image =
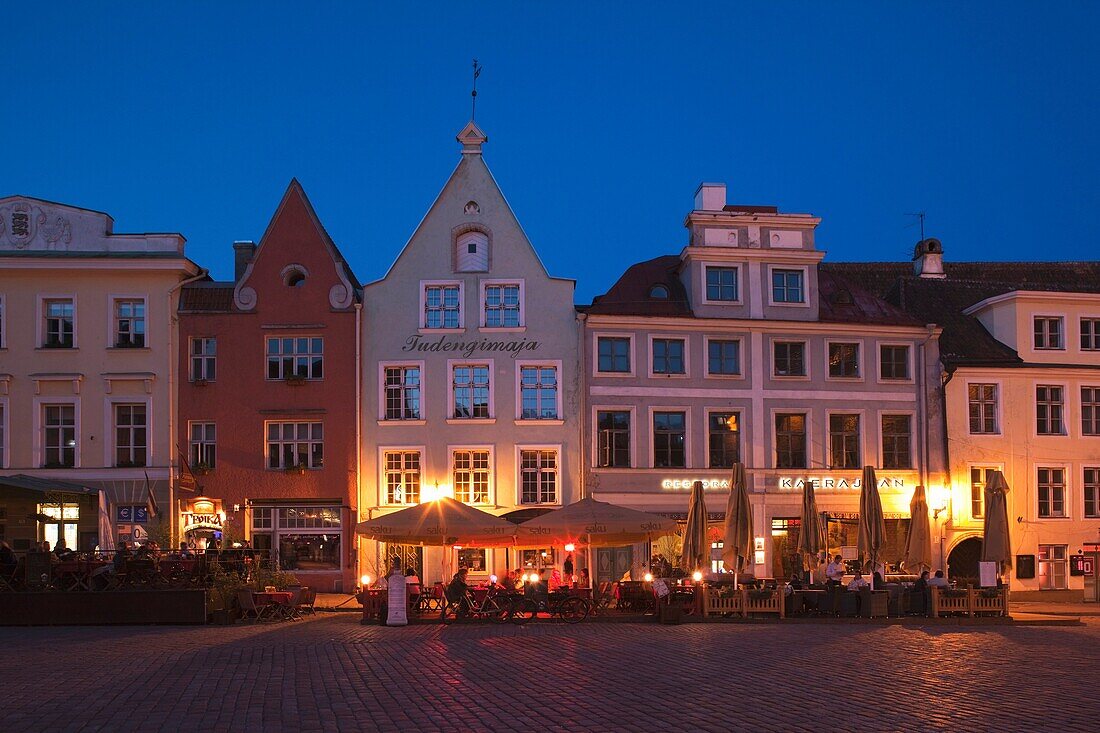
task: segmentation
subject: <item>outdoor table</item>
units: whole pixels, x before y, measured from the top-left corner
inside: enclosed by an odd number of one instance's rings
[[[289,592],[253,592],[253,599],[256,606],[271,606],[279,618],[285,619],[287,616],[287,611],[293,594]]]
[[[89,588],[88,583],[88,574],[82,561],[62,561],[53,566],[53,574],[57,579],[60,589],[67,591],[81,589],[86,590]]]

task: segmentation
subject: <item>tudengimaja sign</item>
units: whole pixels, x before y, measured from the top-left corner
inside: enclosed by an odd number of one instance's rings
[[[514,360],[521,353],[538,349],[540,342],[524,338],[519,340],[501,341],[486,339],[467,341],[459,341],[450,339],[446,336],[440,336],[434,340],[428,340],[419,334],[413,334],[407,338],[405,344],[401,350],[405,352],[458,352],[467,359],[479,352],[493,353],[497,352],[510,354]]]

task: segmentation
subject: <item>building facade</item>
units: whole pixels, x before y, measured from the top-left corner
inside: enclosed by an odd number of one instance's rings
[[[939,377],[938,329],[823,269],[813,233],[820,220],[809,215],[781,213],[774,207],[727,205],[724,184],[702,184],[686,220],[689,242],[680,253],[633,265],[608,292],[584,309],[585,438],[587,489],[595,498],[684,519],[692,482],[703,480],[712,521],[722,519],[734,461],[746,464],[756,525],[755,573],[767,577],[789,577],[796,548],[803,481],[815,482],[819,509],[828,514],[829,550],[854,554],[861,468],[868,464],[877,466],[888,531],[886,559],[892,565],[902,558],[911,495],[916,485],[943,487],[942,432],[936,395]],[[657,545],[599,549],[595,577],[611,580],[649,561],[646,552],[675,555],[676,549]],[[714,544],[713,564],[720,566],[720,545]]]
[[[259,243],[235,242],[235,282],[198,281],[184,288],[179,307],[180,352],[180,413],[176,438],[186,458],[195,491],[181,493],[178,509],[180,535],[195,547],[205,547],[216,538],[226,544],[245,541],[310,587],[324,591],[351,590],[355,584],[354,526],[358,516],[358,431],[359,285],[340,252],[328,236],[298,181],[292,181]]]
[[[199,275],[201,269],[185,257],[182,234],[116,234],[108,214],[21,196],[0,199],[0,476],[0,534],[20,552],[41,539],[89,552],[101,542],[100,527],[108,523],[114,539],[141,540],[151,533],[160,538],[159,523],[170,516],[174,490],[178,339],[174,318],[181,284]],[[148,516],[149,504],[161,509],[161,516]]]
[[[582,389],[573,281],[549,276],[481,156],[486,136],[472,121],[460,132],[461,161],[384,278],[363,287],[363,419],[361,504],[373,518],[442,494],[514,520],[579,499]],[[496,549],[383,546],[363,541],[361,571],[376,578],[390,556],[399,556],[426,580],[439,580],[461,564],[477,579],[523,565],[562,565],[561,548]]]

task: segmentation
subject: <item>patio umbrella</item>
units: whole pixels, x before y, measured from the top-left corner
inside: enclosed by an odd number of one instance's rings
[[[824,546],[824,536],[820,515],[817,509],[815,491],[812,481],[808,479],[804,481],[800,521],[800,532],[797,550],[807,558],[817,558]],[[806,568],[809,569],[809,561]]]
[[[106,495],[105,491],[101,489],[98,493],[98,543],[101,552],[113,552],[115,549],[115,543],[113,538],[111,512],[111,507]]]
[[[858,525],[857,551],[861,564],[865,556],[869,558],[871,573],[871,589],[874,587],[873,572],[877,565],[878,556],[885,542],[885,522],[877,484],[877,478],[873,467],[868,465],[864,467],[861,483],[860,498],[860,509]]]
[[[1011,567],[1012,559],[1007,506],[1007,493],[1009,488],[1001,471],[992,471],[984,490],[985,512],[981,560],[988,562],[998,562],[998,574],[1004,573],[1005,568]]]
[[[706,508],[702,481],[694,481],[689,501],[689,507],[684,534],[680,563],[683,570],[690,572],[709,568],[710,550],[710,543],[707,531],[707,523],[708,517]]]
[[[402,544],[417,544],[437,546],[460,545],[479,547],[501,547],[514,545],[516,526],[505,520],[447,497],[442,497],[436,500],[424,503],[361,522],[356,527],[357,533],[382,542]]]
[[[542,547],[549,544],[560,545],[571,543],[581,543],[591,546],[615,546],[647,541],[674,532],[676,527],[675,521],[656,515],[611,504],[588,497],[525,522],[516,527],[518,546]]]
[[[736,584],[736,574],[741,572],[753,552],[753,513],[747,490],[747,483],[743,463],[734,463],[731,490],[727,505],[723,537],[723,559],[727,567],[734,568]]]
[[[906,536],[905,553],[905,565],[907,570],[914,569],[919,573],[922,569],[930,569],[932,565],[931,531],[928,507],[924,485],[918,485],[915,489],[910,504],[910,522]]]

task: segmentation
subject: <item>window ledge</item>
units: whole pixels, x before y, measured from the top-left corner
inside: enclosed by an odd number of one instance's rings
[[[810,375],[777,375],[773,374],[771,379],[782,381],[810,381]]]
[[[745,374],[734,374],[714,373],[706,372],[703,378],[712,379],[735,380],[745,380]]]
[[[856,383],[861,383],[865,381],[865,378],[861,376],[848,377],[842,376],[826,376],[826,382]]]
[[[513,422],[518,426],[560,426],[564,425],[564,420],[560,419],[518,419]]]
[[[424,328],[418,328],[417,333],[421,335],[435,335],[458,334],[462,334],[466,333],[466,328],[457,328],[453,329],[443,328],[436,329]]]
[[[600,378],[634,378],[636,375],[632,372],[608,371],[599,371],[597,370],[594,376]]]
[[[883,384],[906,385],[914,384],[916,382],[911,378],[886,378],[880,377],[877,381]]]
[[[427,424],[425,419],[413,420],[381,419],[376,421],[378,426],[423,426]]]
[[[521,333],[527,331],[526,326],[510,327],[493,327],[481,326],[478,331],[485,333]]]
[[[690,375],[686,373],[664,373],[654,372],[649,374],[650,379],[686,379],[690,378]]]
[[[496,424],[496,418],[447,418],[446,423],[450,425],[481,425]]]
[[[35,351],[40,352],[60,352],[65,353],[79,350],[79,348],[75,346],[71,347],[50,347],[40,346],[36,347]]]
[[[124,347],[115,345],[107,347],[107,350],[113,352],[146,352],[151,350],[151,348],[147,346],[136,347]]]

